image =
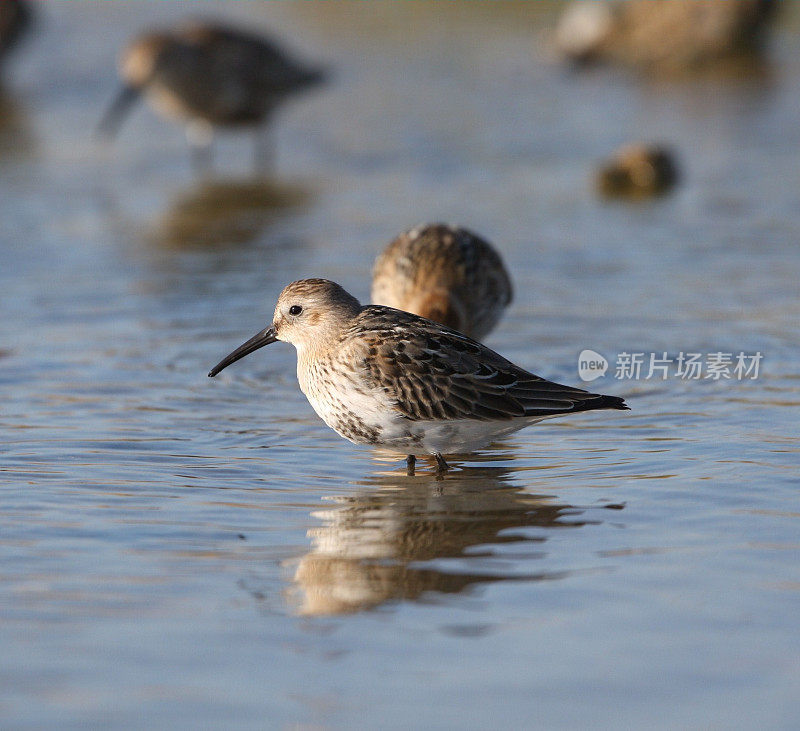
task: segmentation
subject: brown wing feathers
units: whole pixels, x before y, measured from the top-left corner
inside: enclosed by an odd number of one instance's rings
[[[456,332],[411,314],[376,306],[368,306],[362,311],[353,327],[353,334],[367,335],[368,351],[364,361],[367,377],[373,385],[381,387],[404,416],[412,420],[451,419],[503,420],[521,417],[547,416],[603,408],[627,409],[622,398],[589,393],[583,390],[547,381],[516,366],[484,346]]]

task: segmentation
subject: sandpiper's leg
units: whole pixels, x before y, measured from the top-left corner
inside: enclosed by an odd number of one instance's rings
[[[440,452],[434,453],[437,464],[437,474],[443,474],[449,470],[449,466]]]
[[[196,174],[202,174],[208,171],[211,166],[212,160],[212,152],[213,130],[212,126],[203,120],[194,120],[188,124],[186,131],[186,136],[191,152],[192,166]]]
[[[409,454],[406,459],[407,469],[407,476],[415,476],[415,468],[416,458],[414,454]]]
[[[211,147],[209,146],[204,147],[200,146],[191,146],[191,154],[192,168],[195,174],[201,176],[206,174],[210,170],[212,163]]]
[[[275,143],[274,136],[270,127],[265,123],[255,129],[255,172],[256,176],[264,176],[273,170],[275,162]]]

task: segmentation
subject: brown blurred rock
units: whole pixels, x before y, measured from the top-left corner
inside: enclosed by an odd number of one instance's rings
[[[597,186],[600,193],[605,196],[612,197],[642,198],[664,194],[674,186],[678,179],[678,169],[672,152],[667,147],[637,143],[620,148],[611,159],[603,164],[597,174]]]

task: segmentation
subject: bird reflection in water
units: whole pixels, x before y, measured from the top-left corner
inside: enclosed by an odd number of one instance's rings
[[[160,244],[170,247],[197,247],[247,243],[258,237],[267,226],[290,210],[302,207],[309,201],[310,195],[307,189],[261,178],[253,179],[202,179],[188,191],[177,196],[170,204],[158,223],[154,237]]]
[[[419,600],[433,592],[450,594],[505,580],[531,581],[563,578],[564,572],[523,573],[507,565],[510,560],[541,558],[545,555],[531,546],[546,541],[544,532],[531,536],[527,528],[576,528],[599,521],[581,518],[583,511],[545,496],[531,494],[510,483],[510,470],[494,467],[465,468],[439,482],[433,475],[410,478],[394,473],[377,475],[364,482],[366,489],[353,495],[332,498],[336,505],[312,514],[325,524],[308,532],[314,548],[297,562],[288,598],[294,610],[303,615],[334,615],[368,610],[390,601]],[[471,568],[449,570],[425,562],[437,559],[468,559]],[[492,545],[518,544],[525,554],[493,551]]]

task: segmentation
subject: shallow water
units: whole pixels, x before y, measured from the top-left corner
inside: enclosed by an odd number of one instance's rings
[[[180,4],[69,3],[41,6],[37,33],[8,61],[0,111],[0,287],[4,316],[0,322],[0,486],[0,718],[5,728],[80,727],[517,727],[795,727],[800,709],[800,482],[798,475],[800,212],[800,65],[796,17],[782,17],[765,72],[746,80],[711,78],[647,84],[609,71],[572,76],[549,59],[539,38],[553,8],[429,5],[203,4],[202,10],[277,29],[305,57],[326,62],[336,71],[330,85],[286,108],[274,130],[277,163],[270,181],[251,179],[252,140],[228,135],[217,144],[214,180],[195,179],[181,132],[142,109],[132,116],[113,148],[95,147],[89,134],[114,90],[113,61],[121,42],[140,28],[180,16]],[[267,322],[280,287],[299,276],[327,276],[366,298],[372,259],[396,232],[425,220],[455,221],[474,228],[498,245],[513,272],[517,298],[488,344],[543,376],[578,384],[577,353],[591,347],[613,362],[592,389],[626,396],[632,410],[544,422],[466,460],[439,482],[423,462],[416,478],[406,478],[403,461],[348,444],[320,423],[296,386],[293,349],[278,343],[209,380],[208,368]],[[638,138],[670,141],[679,152],[684,181],[673,196],[640,205],[603,203],[593,196],[590,170],[618,144]],[[621,352],[763,353],[757,380],[617,380],[613,360]]]

